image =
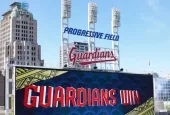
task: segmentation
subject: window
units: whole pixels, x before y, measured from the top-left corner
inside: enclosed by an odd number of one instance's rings
[[[29,65],[29,62],[26,64]]]
[[[22,49],[22,46],[20,46],[20,49]]]
[[[34,67],[36,65],[34,62]]]
[[[29,46],[27,46],[27,49],[29,49]]]
[[[33,46],[32,49],[33,50],[34,50]]]
[[[19,61],[19,57],[18,55],[18,59]]]
[[[20,54],[22,54],[22,51],[20,51]]]
[[[34,60],[32,56],[32,62]]]
[[[29,54],[29,51],[27,51],[27,54]]]
[[[32,54],[33,56],[33,51]]]
[[[20,48],[18,45],[18,50]]]
[[[27,57],[27,60],[29,60],[29,57]]]

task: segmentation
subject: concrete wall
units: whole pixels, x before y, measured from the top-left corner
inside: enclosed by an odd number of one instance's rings
[[[5,94],[5,80],[4,75],[3,77],[0,73],[0,106],[5,106],[5,96],[4,98]]]

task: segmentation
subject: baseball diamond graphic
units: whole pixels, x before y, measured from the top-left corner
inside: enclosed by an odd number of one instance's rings
[[[88,71],[57,69],[43,68],[21,67],[16,67],[16,84],[15,109],[16,107],[15,114],[18,115],[126,115],[153,115],[153,105],[154,107],[153,100],[153,82],[152,77],[151,75],[131,74],[123,73],[101,72]],[[85,105],[84,107],[73,107],[72,102],[70,106],[71,107],[59,107],[41,108],[43,107],[35,108],[28,108],[23,105],[25,87],[30,85],[41,86],[49,86],[56,87],[60,86],[64,88],[71,87],[75,88],[76,89],[82,87],[86,89],[88,88],[95,89],[93,88],[104,89],[115,89],[117,92],[115,96],[116,100],[116,105],[114,106],[108,105],[100,106],[94,105],[96,106],[89,106]],[[138,90],[140,94],[140,98],[141,104],[139,105],[133,105],[125,106],[121,104],[119,90]],[[37,96],[40,94],[36,93],[31,94]]]

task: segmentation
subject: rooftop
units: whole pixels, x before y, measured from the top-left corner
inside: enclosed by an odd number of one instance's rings
[[[9,10],[3,14],[1,15],[4,16],[9,14],[13,11]]]
[[[14,2],[9,6],[14,6],[22,4],[19,2]]]

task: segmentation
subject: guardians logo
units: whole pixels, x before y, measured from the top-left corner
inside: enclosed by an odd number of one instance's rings
[[[82,87],[76,89],[72,87],[67,87],[65,90],[63,87],[59,86],[55,88],[50,86],[48,86],[48,88],[45,86],[40,86],[30,85],[32,86],[27,86],[25,89],[24,97],[24,101],[23,103],[25,107],[30,108],[36,108],[43,107],[41,108],[58,107],[70,107],[71,105],[74,107],[79,106],[77,107],[92,106],[114,106],[117,104],[117,100],[120,99],[121,99],[121,104],[125,106],[136,105],[140,104],[140,96],[138,91],[136,90],[120,90],[120,91],[113,89],[107,90],[109,89],[96,89],[98,88],[92,89],[90,88],[86,89]],[[119,93],[120,93],[120,98],[117,99],[115,96]]]
[[[113,51],[100,51],[100,48],[95,48],[97,49],[93,52],[88,52],[82,53],[74,52],[78,49],[76,47],[72,47],[72,48],[69,54],[69,59],[72,63],[73,66],[77,61],[80,65],[84,66],[85,65],[96,63],[107,62],[111,61],[115,61],[117,60],[115,56],[114,55]]]

